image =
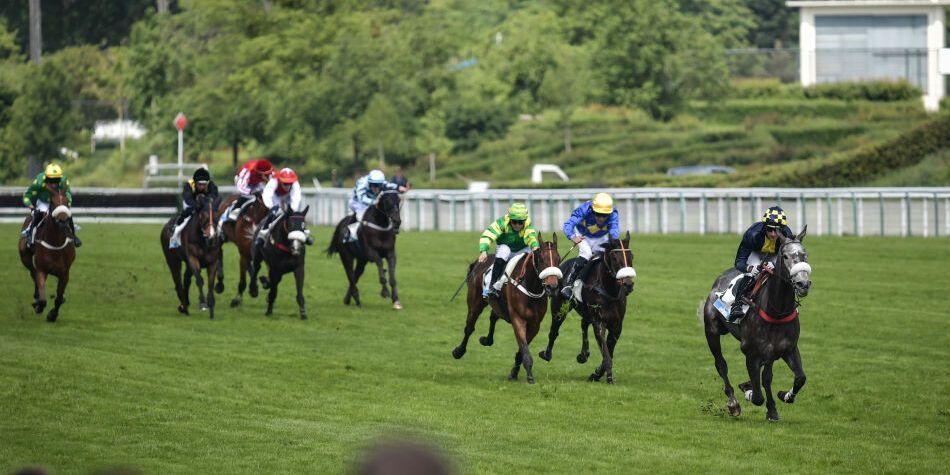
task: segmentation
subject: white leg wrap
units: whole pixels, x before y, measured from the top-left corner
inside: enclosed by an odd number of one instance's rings
[[[794,397],[795,393],[794,392],[794,388],[792,388],[784,395],[786,396],[782,399],[786,402],[787,402]]]
[[[744,393],[746,400],[750,401],[751,402],[752,400],[753,392],[750,388],[750,390],[746,390]]]

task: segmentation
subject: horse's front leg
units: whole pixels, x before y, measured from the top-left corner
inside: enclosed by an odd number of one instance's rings
[[[779,416],[777,412],[775,401],[773,397],[771,387],[773,375],[773,365],[774,361],[770,361],[765,364],[762,373],[762,383],[766,398],[766,419],[769,421],[779,421]]]
[[[614,354],[614,350],[622,332],[622,321],[615,321],[608,330],[606,341],[608,352],[610,356],[609,364],[606,368],[607,383],[611,385],[614,381],[612,374],[612,366]]]
[[[779,399],[789,404],[794,403],[797,395],[804,385],[806,381],[806,377],[804,372],[800,353],[796,345],[794,349],[782,357],[793,373],[794,377],[793,388],[787,392],[783,391],[778,392]]]
[[[566,319],[566,313],[559,312],[560,297],[554,297],[555,305],[552,305],[552,318],[549,333],[549,340],[546,349],[539,352],[539,357],[547,361],[551,361],[553,347],[556,340],[559,335],[559,329]]]
[[[187,263],[190,270],[194,277],[196,288],[197,286],[199,297],[199,310],[209,310],[204,291],[204,280],[201,273],[201,266],[196,257],[189,257]],[[209,292],[211,287],[212,282],[209,282]]]
[[[395,249],[392,249],[386,257],[389,276],[389,283],[391,290],[391,296],[393,303],[393,309],[400,310],[403,308],[399,300],[398,295],[395,273],[396,261],[397,261]]]
[[[42,313],[47,303],[46,290],[47,273],[38,269],[35,274],[36,297],[33,304],[34,311],[38,314]]]
[[[589,357],[589,344],[588,329],[591,324],[590,320],[582,313],[581,327],[582,333],[582,345],[581,350],[577,356],[576,359],[578,363],[582,364],[586,363]]]
[[[606,370],[611,364],[611,358],[608,346],[606,340],[606,329],[604,323],[599,319],[593,322],[595,337],[602,354],[602,363],[589,377],[589,381],[600,381]]]
[[[212,287],[218,276],[218,271],[220,260],[216,262],[213,262],[207,267],[208,279],[207,301],[209,312],[209,318],[214,320],[215,296],[215,291]],[[222,288],[223,290],[223,284],[221,284]]]
[[[267,309],[265,315],[268,316],[272,315],[273,311],[273,306],[276,299],[278,286],[283,275],[272,267],[269,272],[269,290],[267,298]]]
[[[59,309],[65,300],[64,296],[66,287],[69,280],[68,270],[58,278],[56,297],[54,301],[54,306],[48,314],[46,318],[48,322],[54,322],[58,319]]]
[[[368,261],[357,258],[356,263],[353,274],[352,288],[352,292],[351,294],[356,306],[361,308],[361,301],[359,295],[358,285],[357,285],[360,278],[364,272]]]
[[[745,398],[757,406],[761,406],[765,400],[762,394],[760,373],[762,366],[759,356],[752,356],[746,355],[746,363],[747,369],[750,379],[749,381],[739,385],[740,389],[744,391]]]
[[[383,266],[384,261],[382,257],[377,256],[374,261],[377,267],[379,275],[379,279],[381,286],[381,297],[386,298],[390,298],[390,293],[388,288],[385,274],[385,270]]]
[[[238,307],[242,302],[243,294],[247,286],[246,275],[248,271],[248,258],[241,254],[239,261],[239,269],[240,271],[237,296],[234,297],[230,303],[231,307]]]
[[[217,282],[214,289],[216,293],[223,293],[225,288],[224,284],[224,280],[223,251],[219,250],[217,261],[216,270]]]
[[[296,298],[299,308],[300,319],[307,320],[307,313],[305,307],[305,298],[303,292],[305,266],[303,260],[294,268],[294,275],[296,287]]]
[[[256,298],[259,294],[259,290],[257,281],[257,277],[261,267],[262,261],[262,257],[259,252],[255,252],[252,244],[252,248],[248,262],[248,293],[252,298]]]

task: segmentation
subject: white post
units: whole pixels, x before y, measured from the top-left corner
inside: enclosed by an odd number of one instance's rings
[[[722,196],[720,195],[718,199],[717,227],[717,232],[720,234],[724,233],[724,201]]]
[[[823,235],[823,225],[824,221],[822,215],[822,211],[823,207],[821,201],[821,196],[816,198],[817,222],[817,235]]]
[[[183,130],[179,129],[178,132],[178,181],[179,185],[182,183],[183,179]]]
[[[858,225],[859,223],[858,231],[858,235],[862,237],[864,236],[864,219],[863,202],[863,198],[858,198]]]
[[[925,196],[922,200],[922,229],[923,237],[928,237],[929,228],[928,217],[928,200]]]
[[[836,203],[837,207],[836,214],[837,212],[837,235],[842,237],[843,233],[843,215],[842,200],[839,196]]]

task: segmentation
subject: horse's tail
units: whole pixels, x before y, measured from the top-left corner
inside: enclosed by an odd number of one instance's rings
[[[326,250],[327,257],[332,257],[336,253],[340,252],[339,246],[342,241],[344,229],[346,225],[347,220],[345,218],[337,224],[329,244]]]

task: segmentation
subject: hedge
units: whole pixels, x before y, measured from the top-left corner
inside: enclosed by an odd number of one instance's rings
[[[808,87],[803,90],[805,97],[811,99],[861,100],[888,102],[900,101],[919,98],[923,95],[921,90],[904,80],[898,81],[876,81],[823,83]]]

